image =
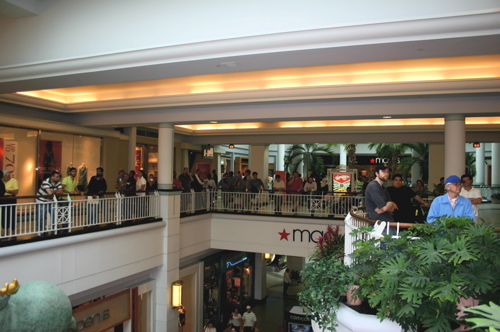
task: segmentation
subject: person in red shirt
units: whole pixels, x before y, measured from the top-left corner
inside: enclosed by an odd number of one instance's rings
[[[292,178],[289,180],[287,189],[287,193],[294,195],[300,195],[303,189],[303,182],[302,178],[300,178],[298,173],[296,170],[293,174]],[[299,202],[299,197],[295,196],[294,198],[292,195],[292,203],[293,205],[292,212],[295,212],[295,215],[297,215]]]

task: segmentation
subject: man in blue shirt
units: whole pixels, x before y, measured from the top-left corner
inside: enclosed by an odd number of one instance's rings
[[[469,218],[474,221],[475,217],[474,210],[471,203],[467,198],[460,196],[463,181],[457,175],[451,175],[445,181],[445,188],[447,193],[434,199],[429,210],[427,218],[427,223],[434,223],[436,218],[443,216],[461,217],[464,216]]]

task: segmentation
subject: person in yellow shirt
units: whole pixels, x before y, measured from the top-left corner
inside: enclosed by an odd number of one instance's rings
[[[8,204],[4,208],[4,212],[2,218],[1,227],[2,225],[2,236],[10,235],[12,240],[16,240],[15,232],[16,228],[17,218],[17,210],[16,205],[17,201],[15,197],[19,191],[19,186],[18,182],[15,178],[11,177],[11,174],[9,170],[3,170],[3,180],[5,187],[5,197],[8,197],[9,199],[4,200],[4,204]]]
[[[63,192],[65,194],[77,194],[78,192],[77,188],[78,182],[76,179],[77,169],[73,167],[71,167],[69,173],[69,175],[62,180]],[[63,200],[67,200],[67,197],[63,197]]]
[[[69,171],[69,175],[62,180],[61,184],[63,188],[63,193],[66,194],[78,194],[79,192],[77,188],[78,182],[76,178],[77,170],[75,167],[71,167]],[[68,200],[66,195],[62,197],[62,202],[59,203],[60,206],[67,206],[68,204]],[[63,223],[62,226],[63,230],[60,232],[64,233],[68,233],[68,223]]]

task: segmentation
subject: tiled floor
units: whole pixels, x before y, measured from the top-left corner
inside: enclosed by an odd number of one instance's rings
[[[279,271],[274,267],[268,267],[267,274],[267,300],[265,304],[256,305],[253,310],[259,320],[257,326],[260,330],[260,332],[283,332],[284,316],[285,311],[289,311],[292,307],[298,305],[297,297],[297,293],[302,289],[302,285],[294,285],[290,286],[288,291],[289,295],[286,299],[283,299],[283,276],[284,270]]]

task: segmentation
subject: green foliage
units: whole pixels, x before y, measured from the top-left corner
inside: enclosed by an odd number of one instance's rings
[[[327,329],[335,330],[336,325],[336,312],[344,295],[347,291],[350,283],[349,267],[343,263],[344,249],[344,236],[339,233],[339,227],[328,226],[327,230],[322,237],[319,238],[316,250],[312,257],[312,261],[301,273],[304,290],[299,293],[299,303],[310,311],[311,316],[322,328]]]
[[[377,315],[381,320],[388,317],[398,323],[406,330],[423,327],[428,331],[444,332],[451,331],[452,322],[456,322],[457,306],[459,299],[472,297],[483,302],[500,298],[500,240],[498,234],[493,227],[486,225],[478,225],[465,218],[454,218],[442,217],[437,219],[435,224],[417,224],[407,231],[400,233],[400,238],[383,238],[385,249],[381,249],[380,241],[372,239],[356,241],[357,248],[351,256],[354,262],[351,268],[352,277],[357,280],[360,287],[356,294],[368,301],[370,305],[377,308]],[[368,234],[369,229],[360,229],[357,233]],[[417,236],[420,238],[413,240],[408,238]]]
[[[339,307],[343,296],[347,292],[350,281],[348,267],[342,260],[335,256],[330,256],[312,262],[301,273],[302,279],[304,286],[304,290],[299,293],[299,303],[310,310],[310,314],[313,319],[318,322],[319,326],[324,329],[329,329],[335,331],[336,324],[336,311]]]
[[[303,162],[307,170],[318,175],[324,172],[324,162],[321,155],[335,156],[332,147],[335,145],[331,144],[322,145],[316,144],[293,144],[287,151],[285,158],[285,170],[288,172],[293,172],[297,170],[299,164]],[[309,176],[309,174],[302,174],[302,176]]]
[[[490,301],[489,305],[484,304],[479,306],[469,308],[465,310],[479,317],[465,318],[468,322],[475,323],[474,328],[484,327],[488,327],[490,332],[497,332],[500,327],[500,306]]]

